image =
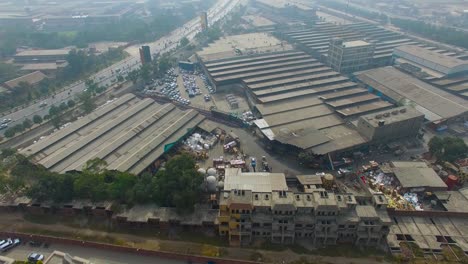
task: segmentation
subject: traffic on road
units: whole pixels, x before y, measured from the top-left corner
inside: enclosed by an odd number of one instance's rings
[[[190,40],[194,38],[196,34],[200,32],[201,28],[198,18],[194,18],[183,26],[173,31],[169,34],[152,43],[138,44],[129,47],[125,50],[130,56],[97,73],[89,78],[99,86],[109,87],[113,84],[117,82],[117,76],[125,77],[129,72],[139,68],[141,64],[138,54],[138,50],[141,45],[149,45],[151,49],[152,53],[163,53],[175,49],[182,38],[186,37]],[[26,119],[31,119],[36,115],[43,116],[48,115],[49,107],[53,105],[57,106],[72,99],[75,99],[77,95],[86,89],[85,80],[81,80],[66,87],[56,94],[47,98],[11,113],[4,116],[0,124],[0,134],[3,134],[6,128],[20,124]],[[226,16],[241,0],[232,1],[226,0],[220,0],[208,12],[209,26]]]

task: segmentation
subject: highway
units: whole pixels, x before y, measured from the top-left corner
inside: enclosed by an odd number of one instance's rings
[[[84,247],[53,243],[48,248],[40,247],[32,247],[28,245],[21,245],[5,253],[1,254],[17,260],[26,260],[30,253],[37,253],[42,254],[46,258],[55,250],[64,252],[74,256],[80,257],[88,260],[94,264],[127,264],[131,263],[146,264],[152,264],[156,263],[161,264],[182,264],[187,262],[177,260],[165,259],[129,253],[121,253],[114,251]]]
[[[141,45],[150,45],[152,54],[166,52],[176,48],[180,40],[185,36],[191,41],[201,29],[200,20],[198,16],[182,26],[163,37],[151,43],[142,44],[138,44],[128,47],[125,51],[131,55],[121,61],[116,63],[109,67],[100,71],[89,78],[92,79],[101,86],[110,86],[116,79],[119,74],[125,76],[130,71],[137,69],[141,66],[138,50]],[[3,119],[12,119],[8,126],[11,127],[20,124],[27,118],[32,119],[34,115],[38,115],[42,116],[47,115],[51,105],[58,105],[71,99],[75,99],[77,94],[81,93],[85,88],[84,79],[66,87],[55,95],[19,110],[4,116]],[[241,0],[219,0],[212,8],[208,10],[208,20],[210,25],[223,18],[239,4]],[[40,105],[47,102],[45,107]],[[0,134],[3,134],[5,130],[1,130]]]

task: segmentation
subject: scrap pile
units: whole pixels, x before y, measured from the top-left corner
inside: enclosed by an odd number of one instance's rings
[[[223,149],[224,147],[224,152],[232,153],[235,154],[239,154],[240,152],[240,142],[239,138],[235,133],[231,132],[224,137],[224,144]]]
[[[365,170],[364,174],[366,177],[369,186],[372,191],[376,192],[380,192],[384,194],[389,202],[388,207],[403,210],[422,210],[422,207],[420,203],[417,195],[413,193],[406,193],[402,195],[400,192],[402,188],[398,185],[398,181],[390,174],[389,165],[385,164],[380,165],[372,160],[368,165],[361,166]]]
[[[217,143],[218,139],[215,135],[210,134],[202,135],[198,133],[193,133],[187,140],[183,141],[184,148],[189,151],[193,152],[196,155],[197,159],[204,159],[208,158],[207,151],[208,150],[212,148]]]
[[[249,125],[252,125],[253,124],[253,120],[255,120],[256,119],[252,112],[250,111],[245,111],[245,113],[244,111],[240,117],[241,120],[245,123]]]

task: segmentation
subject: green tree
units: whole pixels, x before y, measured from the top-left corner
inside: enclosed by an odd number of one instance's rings
[[[80,173],[74,182],[73,191],[78,198],[86,199],[90,199],[93,201],[100,201],[104,200],[108,197],[107,188],[104,182],[102,174],[95,174],[88,171],[84,171]]]
[[[429,151],[438,158],[442,157],[444,145],[443,147],[443,140],[441,137],[435,136],[433,138],[432,137],[428,143]]]
[[[24,124],[18,124],[14,126],[13,125],[13,130],[14,128],[15,132],[20,133],[22,133],[25,129],[23,125]]]
[[[153,198],[152,191],[153,186],[152,185],[153,176],[149,173],[143,173],[138,179],[131,191],[129,198],[130,201],[141,204],[146,203],[148,203],[154,200]]]
[[[108,188],[109,192],[110,199],[115,200],[121,202],[125,202],[129,200],[128,198],[131,197],[131,193],[137,179],[136,176],[129,173],[116,171],[111,172],[107,171],[107,174],[111,174],[108,176],[112,176],[112,181]]]
[[[126,78],[128,79],[126,80],[132,81],[133,84],[136,84],[140,76],[140,72],[137,70],[133,70],[128,73]]]
[[[27,129],[31,128],[33,124],[31,120],[27,118],[27,119],[24,120],[22,124],[25,129]]]
[[[42,117],[38,115],[34,115],[33,118],[33,122],[36,124],[41,124],[43,121]]]
[[[151,79],[151,72],[152,72],[151,68],[151,64],[144,64],[140,69],[140,75],[142,79],[145,83],[148,83]]]
[[[49,115],[51,116],[55,116],[60,114],[60,110],[59,107],[58,107],[54,105],[52,105],[49,110]]]
[[[0,62],[0,83],[13,79],[17,76],[17,71],[15,67],[11,64]]]
[[[189,38],[183,37],[180,41],[180,46],[183,47],[187,46],[190,42],[188,39]]]
[[[122,75],[118,75],[117,79],[119,83],[120,82],[123,82],[125,79]]]
[[[97,87],[98,89],[98,84],[94,82],[94,80],[89,79],[85,81],[86,90],[87,92],[92,93],[96,92]]]
[[[106,87],[102,86],[98,86],[95,91],[96,91],[96,93],[100,94],[104,92],[105,90],[106,92]]]
[[[11,128],[9,128],[4,132],[4,136],[7,138],[12,138],[16,133],[15,129]]]
[[[172,67],[171,59],[172,61],[172,59],[169,54],[165,53],[160,58],[158,64],[159,71],[160,73],[164,73]]]
[[[59,129],[62,122],[62,119],[60,115],[53,115],[52,117],[51,115],[50,121],[53,126],[58,129],[58,127]]]
[[[468,153],[468,147],[462,138],[454,137],[446,137],[443,139],[444,143],[444,159],[450,162],[452,162],[460,158],[464,158],[467,157]]]
[[[430,140],[428,144],[430,152],[439,160],[452,162],[460,158],[464,158],[468,156],[468,147],[463,139],[455,137],[446,137],[442,138],[435,136]]]
[[[95,108],[96,107],[94,98],[93,98],[91,93],[87,92],[83,92],[78,95],[78,99],[81,103],[81,109],[87,114],[93,111]]]
[[[73,108],[75,105],[75,101],[71,99],[67,102],[67,104],[69,108]]]
[[[67,110],[68,108],[68,106],[66,102],[62,102],[59,106],[60,111],[63,113],[63,111]]]
[[[186,154],[182,154],[174,157],[168,161],[164,170],[159,170],[152,182],[153,188],[153,197],[157,203],[163,206],[175,206],[179,212],[192,212],[202,193],[201,186],[204,177],[195,169],[195,162],[192,157]]]

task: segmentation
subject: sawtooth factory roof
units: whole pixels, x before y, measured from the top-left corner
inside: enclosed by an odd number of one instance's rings
[[[140,174],[184,136],[203,122],[205,118],[193,110],[182,111],[171,104],[160,105],[151,99],[139,99],[131,94],[127,94],[97,109],[90,114],[85,116],[21,151],[24,155],[33,157],[33,161],[53,171],[64,173],[68,171],[81,170],[89,159],[99,158],[105,161],[109,170],[127,171],[136,174]]]

